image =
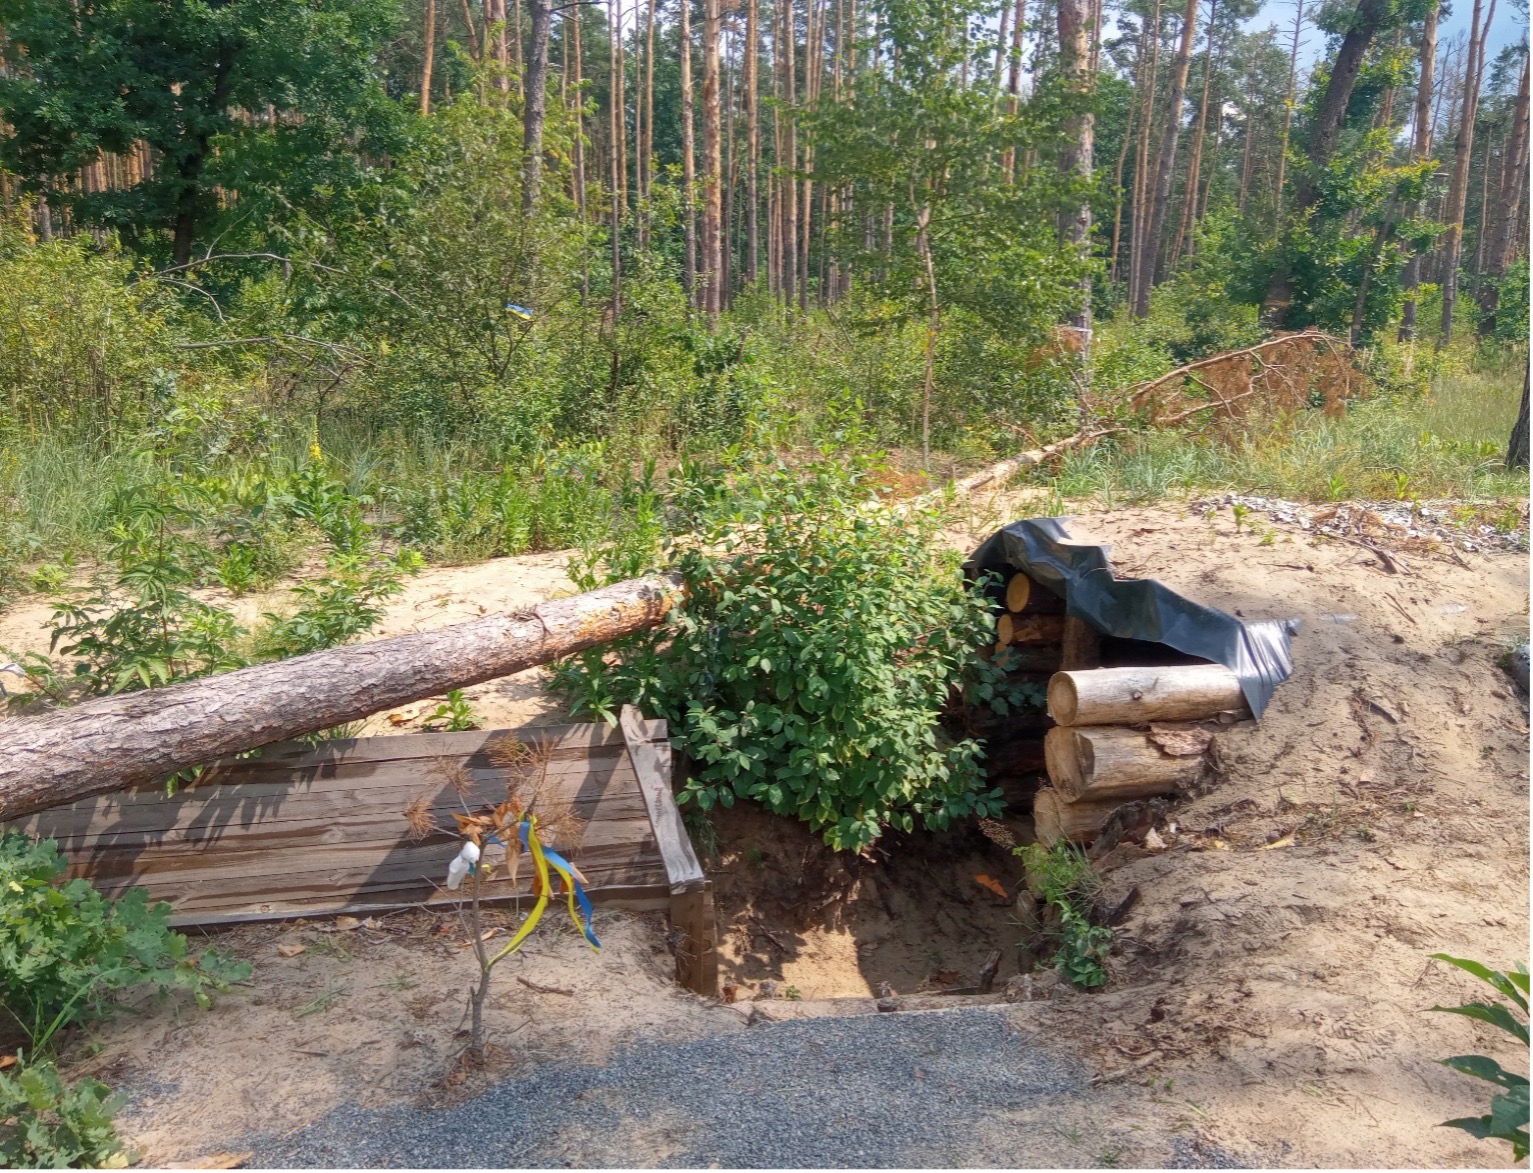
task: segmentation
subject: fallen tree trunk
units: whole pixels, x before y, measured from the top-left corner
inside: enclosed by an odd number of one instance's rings
[[[1071,803],[1084,800],[1112,799],[1116,801],[1167,794],[1197,783],[1204,767],[1202,755],[1174,756],[1166,753],[1145,733],[1123,727],[1057,727],[1050,730],[1045,739],[1045,753],[1049,775],[1061,799]]]
[[[1058,725],[1124,725],[1170,720],[1201,720],[1225,711],[1248,709],[1237,675],[1220,665],[1185,665],[1062,671],[1051,678],[1047,697],[1049,714]]]
[[[157,689],[103,698],[40,716],[0,721],[0,817],[7,820],[83,798],[151,781],[257,747],[343,724],[393,707],[524,670],[658,624],[681,596],[682,582],[676,574],[625,581],[588,593],[545,603],[523,613],[489,616],[437,630],[328,650]]]
[[[1042,789],[1034,796],[1033,815],[1036,841],[1045,847],[1051,847],[1062,840],[1074,843],[1087,843],[1095,839],[1112,814],[1121,804],[1118,800],[1099,801],[1093,800],[1066,802],[1053,789]]]

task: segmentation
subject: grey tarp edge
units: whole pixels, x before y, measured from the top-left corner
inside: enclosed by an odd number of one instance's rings
[[[1297,619],[1249,622],[1191,601],[1153,579],[1117,579],[1112,575],[1106,546],[1071,541],[1062,518],[1032,518],[1011,523],[980,544],[964,567],[974,578],[990,570],[1002,574],[1021,570],[1065,599],[1067,613],[1114,637],[1159,642],[1186,654],[1224,665],[1237,674],[1253,715],[1260,718],[1276,686],[1292,675],[1290,636],[1299,629]]]

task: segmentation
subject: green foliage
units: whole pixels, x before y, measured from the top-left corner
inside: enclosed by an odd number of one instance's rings
[[[209,1005],[211,994],[249,975],[249,965],[235,963],[214,949],[193,958],[184,936],[169,929],[170,905],[150,902],[144,889],[132,888],[120,899],[106,899],[83,879],[59,882],[67,867],[53,840],[35,842],[15,831],[0,836],[0,1006],[30,1038],[34,1051],[44,1048],[55,1033],[68,1025],[111,1013],[113,994],[148,984],[164,995],[173,989],[189,990],[201,1005]]]
[[[387,497],[399,520],[392,528],[395,537],[429,554],[434,561],[450,563],[543,550],[567,548],[605,536],[615,504],[614,493],[602,484],[606,453],[600,443],[550,450],[525,463],[490,472],[473,469],[432,471],[388,487]]]
[[[422,728],[452,732],[468,731],[480,727],[481,722],[461,689],[453,689],[447,693],[445,701],[423,718]]]
[[[1523,343],[1529,338],[1529,297],[1530,283],[1529,260],[1525,256],[1512,265],[1506,276],[1498,284],[1498,295],[1493,335],[1500,340],[1513,343]]]
[[[1512,1145],[1514,1162],[1529,1156],[1529,1078],[1504,1070],[1497,1061],[1481,1055],[1449,1057],[1440,1062],[1452,1069],[1488,1082],[1500,1089],[1492,1097],[1488,1115],[1444,1121],[1444,1126],[1459,1128],[1478,1139],[1503,1139]],[[1529,971],[1521,962],[1511,974],[1492,970],[1478,962],[1440,953],[1431,956],[1466,971],[1493,988],[1526,1017],[1528,1013]],[[1453,1007],[1431,1007],[1435,1011],[1459,1015],[1495,1026],[1519,1041],[1525,1055],[1529,1042],[1529,1026],[1517,1018],[1505,1004],[1472,1002]]]
[[[197,600],[187,592],[207,551],[174,528],[189,518],[186,510],[149,491],[135,490],[120,495],[113,505],[118,518],[111,555],[119,566],[115,581],[80,603],[56,603],[49,650],[60,650],[73,660],[69,685],[56,677],[48,683],[56,699],[63,699],[65,686],[71,695],[92,695],[148,688],[240,667],[245,661],[232,647],[245,634],[229,612]]]
[[[557,676],[578,710],[610,718],[623,702],[670,721],[676,744],[696,766],[683,798],[705,809],[747,798],[810,823],[837,849],[865,848],[887,827],[944,826],[954,818],[1000,810],[999,791],[981,791],[976,741],[948,742],[937,727],[940,710],[978,662],[974,649],[991,640],[993,617],[982,594],[965,586],[952,561],[933,551],[934,515],[922,511],[899,513],[880,505],[869,484],[867,461],[824,453],[800,466],[742,466],[730,479],[695,474],[673,493],[673,507],[692,536],[666,543],[662,563],[683,573],[689,597],[664,628],[640,634],[564,665]],[[600,561],[614,578],[642,569],[660,536],[653,510],[650,519],[601,553]]]
[[[129,260],[113,249],[97,249],[88,236],[38,245],[31,242],[22,217],[13,213],[0,217],[0,406],[0,444],[8,444],[43,427],[70,430],[96,426],[118,434],[141,425],[162,399],[170,370],[180,361],[174,349],[174,334],[187,325],[164,288],[135,281]]]
[[[364,559],[358,554],[337,554],[331,558],[326,576],[297,584],[290,592],[300,603],[296,611],[284,617],[267,612],[268,627],[256,636],[257,656],[262,659],[280,659],[339,646],[372,629],[384,617],[382,602],[403,589],[398,564]]]
[[[121,1105],[121,1097],[113,1096],[104,1084],[89,1077],[66,1087],[52,1061],[32,1059],[0,1072],[0,1164],[7,1168],[126,1168],[130,1159],[116,1135],[113,1117]]]
[[[286,206],[326,202],[366,175],[365,152],[381,155],[396,145],[401,113],[385,99],[373,59],[392,30],[397,8],[388,0],[245,0],[235,4],[192,3],[165,5],[149,0],[103,0],[81,11],[63,0],[4,0],[0,17],[8,31],[0,102],[11,130],[0,145],[4,165],[87,225],[120,231],[153,249],[156,228],[175,235],[174,260],[187,262],[193,242],[204,237],[221,216],[217,187],[245,192],[247,217],[260,193],[277,189]],[[135,186],[96,192],[66,180],[102,152],[125,153],[140,141],[148,144],[158,161]],[[239,112],[271,110],[278,118],[241,118]]]
[[[1100,879],[1081,849],[1063,841],[1049,849],[1035,843],[1018,849],[1027,872],[1029,887],[1038,892],[1057,917],[1058,925],[1051,933],[1055,949],[1055,966],[1063,977],[1082,988],[1093,988],[1106,983],[1105,963],[1113,942],[1112,930],[1091,922],[1093,900],[1100,888]]]

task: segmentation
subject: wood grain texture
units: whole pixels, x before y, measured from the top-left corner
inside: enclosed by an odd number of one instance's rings
[[[434,826],[451,827],[451,814],[494,804],[507,796],[508,776],[491,762],[486,747],[511,730],[355,738],[318,745],[279,744],[248,760],[222,763],[210,781],[168,797],[158,787],[96,795],[5,824],[34,836],[56,839],[70,860],[70,875],[88,878],[109,896],[138,885],[172,906],[174,924],[188,925],[453,904],[460,896],[441,887],[460,839],[443,829],[413,840],[402,811],[416,798],[426,798]],[[521,742],[540,744],[552,754],[539,797],[540,810],[570,809],[569,830],[551,844],[582,871],[596,905],[671,910],[675,886],[654,829],[656,821],[681,840],[670,847],[684,877],[689,858],[699,887],[703,880],[671,795],[665,722],[645,721],[635,711],[621,730],[602,725],[576,725],[514,731]],[[484,899],[505,901],[530,894],[531,872],[524,866],[513,886],[502,868],[484,884]],[[461,797],[442,771],[461,765],[469,783]],[[642,749],[648,789],[641,789],[629,741]],[[492,848],[486,862],[500,864],[500,853]]]
[[[1183,665],[1177,666],[1110,668],[1077,671],[1066,669],[1051,678],[1047,697],[1049,714],[1059,725],[1128,725],[1167,720],[1201,720],[1229,710],[1248,712],[1239,680],[1231,670],[1218,665]]]

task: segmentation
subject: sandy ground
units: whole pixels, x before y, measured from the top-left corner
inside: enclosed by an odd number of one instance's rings
[[[1120,574],[1157,577],[1195,599],[1254,619],[1300,617],[1295,673],[1262,719],[1219,734],[1220,777],[1206,792],[1175,805],[1160,852],[1122,846],[1103,862],[1109,900],[1139,887],[1141,902],[1120,929],[1108,988],[1039,1006],[1038,1030],[1107,1072],[1134,1071],[1080,1111],[1189,1129],[1259,1163],[1288,1166],[1496,1166],[1508,1150],[1435,1126],[1441,1119],[1485,1110],[1482,1085],[1436,1064],[1442,1056],[1481,1051],[1521,1067],[1493,1030],[1426,1008],[1480,996],[1474,981],[1427,958],[1440,949],[1506,967],[1528,956],[1528,707],[1494,661],[1506,642],[1528,631],[1528,563],[1525,555],[1406,553],[1410,574],[1388,574],[1366,550],[1265,523],[1237,528],[1228,509],[1209,518],[1167,506],[1079,516],[1070,528],[1078,538],[1111,542]],[[208,1013],[162,1011],[101,1026],[86,1065],[135,1095],[124,1129],[153,1162],[190,1158],[278,1118],[297,1128],[344,1101],[454,1096],[451,1055],[473,961],[457,924],[413,913],[379,929],[324,934],[317,926],[250,926],[225,938],[258,966],[253,982]],[[1007,907],[971,881],[980,870],[1011,888],[1020,874],[1012,861],[960,836],[918,851],[884,865],[885,883],[837,884],[836,867],[798,829],[757,825],[744,815],[721,822],[715,866],[727,976],[752,994],[767,980],[810,997],[869,994],[884,980],[904,992],[970,974],[988,948],[1015,945]],[[675,1040],[741,1028],[739,1014],[675,991],[660,922],[611,915],[597,960],[568,935],[548,935],[498,981],[495,1029],[510,1074],[551,1056],[602,1058],[623,1041],[654,1031]],[[391,605],[380,635],[419,630],[569,592],[559,554],[424,572]],[[468,690],[476,709],[490,726],[552,722],[562,714],[536,671]],[[1027,498],[1017,494],[977,500],[950,540],[967,550],[1007,518],[1028,515]],[[21,603],[0,617],[0,647],[45,647],[46,607]],[[368,731],[413,732],[430,703],[374,718]],[[307,944],[298,958],[281,958],[278,943]],[[514,977],[572,993],[541,994]]]

